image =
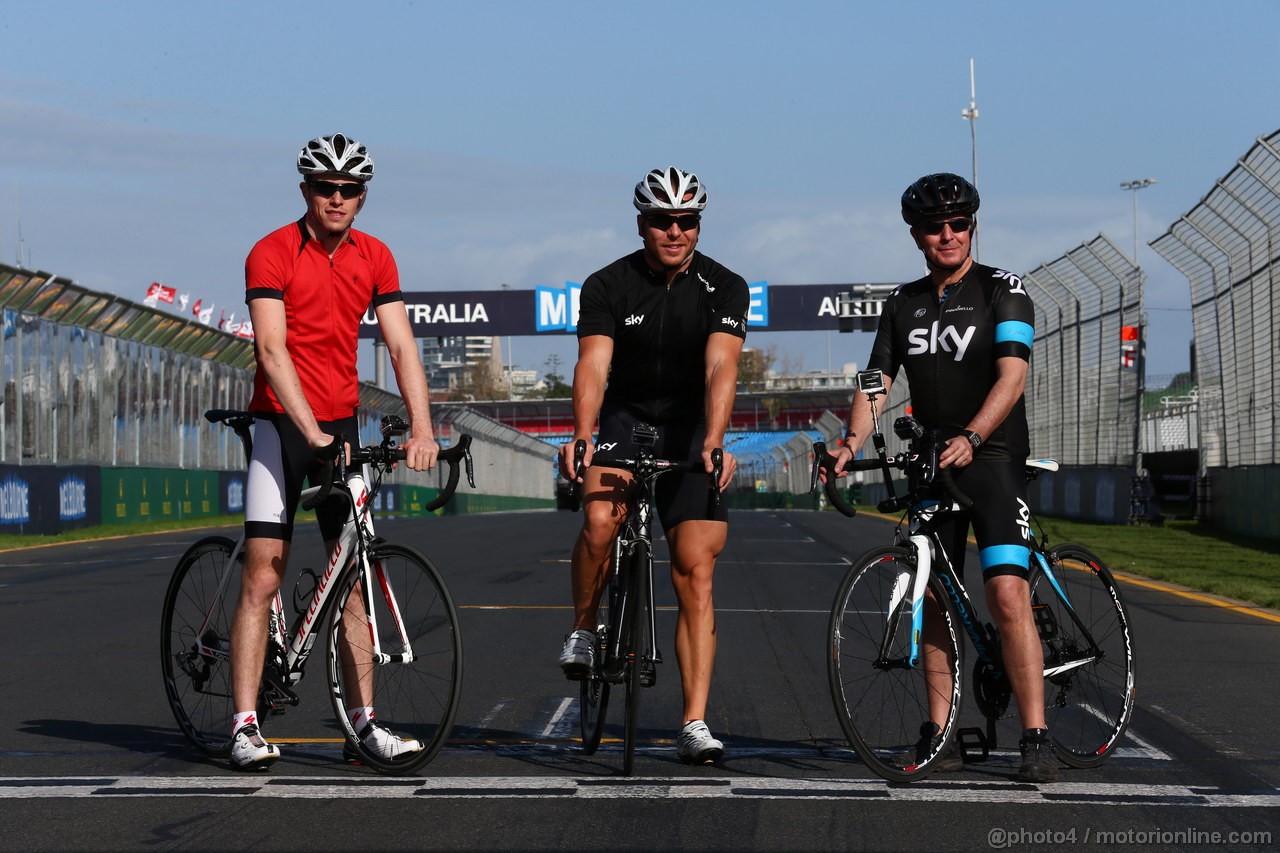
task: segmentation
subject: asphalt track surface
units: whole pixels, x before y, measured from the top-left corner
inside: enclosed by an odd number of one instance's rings
[[[0,614],[4,725],[0,725],[0,839],[2,850],[547,850],[1118,849],[1122,848],[1273,849],[1280,838],[1280,738],[1276,724],[1280,616],[1139,580],[1122,582],[1134,623],[1139,707],[1121,750],[1097,770],[1063,769],[1061,782],[1034,786],[1015,782],[1016,722],[1001,722],[1001,750],[987,762],[912,785],[889,785],[870,774],[846,745],[829,698],[825,670],[827,612],[850,556],[890,538],[889,522],[810,512],[736,512],[716,580],[719,650],[708,723],[729,750],[719,767],[687,767],[676,760],[673,741],[680,714],[665,547],[659,543],[659,635],[667,661],[643,701],[635,776],[620,776],[621,707],[615,699],[605,742],[593,757],[577,748],[577,688],[562,678],[554,661],[570,622],[567,556],[581,517],[548,511],[380,522],[381,535],[422,548],[438,563],[460,609],[465,649],[465,690],[451,741],[417,778],[388,778],[342,762],[317,661],[300,687],[303,703],[265,726],[285,752],[269,773],[239,774],[189,748],[171,717],[160,679],[157,642],[162,598],[174,563],[199,530],[0,552]],[[294,567],[321,562],[314,527],[301,527]]]

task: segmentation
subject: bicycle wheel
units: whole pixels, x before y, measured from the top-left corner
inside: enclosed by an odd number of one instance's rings
[[[623,771],[624,775],[631,775],[633,768],[642,681],[645,665],[652,666],[649,656],[649,616],[650,610],[648,572],[649,548],[642,542],[634,542],[630,556],[629,587],[623,620],[622,649],[627,657]]]
[[[913,552],[899,546],[885,546],[868,551],[853,564],[840,586],[829,621],[830,656],[828,660],[829,685],[837,716],[849,742],[872,772],[891,781],[905,782],[925,778],[948,749],[954,738],[961,699],[961,651],[954,612],[936,576],[931,578],[928,586],[941,606],[939,647],[949,663],[937,667],[934,683],[949,680],[947,688],[930,688],[923,655],[915,667],[909,664],[911,634],[910,591],[916,568]],[[941,728],[942,739],[933,750],[916,756],[921,724],[930,721],[930,697],[947,704],[946,723]]]
[[[586,678],[581,681],[579,717],[583,752],[587,756],[595,753],[602,737],[611,684],[604,676],[603,666],[607,656],[612,602],[615,596],[613,584],[611,580],[602,594],[596,615],[596,641],[591,668]]]
[[[379,772],[395,775],[409,774],[430,761],[444,744],[450,732],[460,696],[462,676],[462,648],[456,608],[435,566],[414,548],[378,542],[371,548],[370,563],[377,588],[371,591],[372,619],[366,608],[359,572],[352,563],[339,581],[337,605],[329,617],[328,671],[335,713],[349,743],[354,745],[365,763]],[[388,759],[375,754],[360,743],[347,712],[349,708],[372,705],[377,721],[403,738],[419,740],[423,749]],[[382,658],[375,661],[372,640],[376,627]]]
[[[224,758],[230,753],[230,733],[235,710],[231,692],[230,651],[231,623],[240,589],[243,554],[232,564],[231,556],[236,544],[225,536],[203,538],[190,547],[178,562],[166,592],[163,607],[160,650],[163,679],[170,707],[184,735],[204,754]]]
[[[1045,652],[1047,674],[1045,688],[1047,725],[1057,754],[1064,763],[1077,768],[1097,767],[1113,752],[1131,720],[1135,693],[1133,641],[1127,611],[1115,579],[1102,561],[1088,549],[1074,544],[1061,544],[1049,550],[1048,557],[1059,586],[1056,590],[1039,565],[1034,566],[1030,578],[1034,614]]]

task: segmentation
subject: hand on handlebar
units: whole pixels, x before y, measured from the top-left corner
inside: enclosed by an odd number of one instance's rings
[[[970,464],[974,457],[974,449],[971,443],[965,435],[958,435],[947,440],[944,447],[939,451],[939,468],[946,468],[950,467],[963,468]]]
[[[853,452],[847,445],[843,445],[836,448],[830,455],[834,462],[834,466],[832,474],[836,479],[848,475],[845,467],[853,458]],[[827,482],[828,472],[825,466],[819,466],[819,477],[824,484]]]
[[[732,454],[726,451],[722,451],[722,460],[721,471],[718,483],[719,492],[724,492],[732,481],[737,465],[736,460]],[[712,457],[713,452],[719,446],[709,446],[703,448],[701,455],[705,470],[708,474],[713,474],[715,469]]]
[[[402,443],[401,447],[405,453],[405,462],[410,469],[418,471],[430,470],[436,465],[440,450],[438,443],[432,437],[411,435]]]
[[[579,441],[583,441],[584,449],[580,460],[583,470],[589,467],[594,453],[594,446],[589,437],[585,440],[577,439],[571,440],[562,446],[558,455],[559,466],[561,474],[567,481],[581,483],[583,478],[575,473],[575,446]]]

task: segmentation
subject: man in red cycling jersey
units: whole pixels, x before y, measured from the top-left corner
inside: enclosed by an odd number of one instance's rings
[[[246,299],[255,335],[256,374],[250,410],[256,417],[254,441],[246,487],[245,556],[242,585],[232,628],[231,659],[233,697],[237,711],[232,724],[231,763],[238,769],[264,768],[279,757],[279,750],[262,736],[256,710],[265,657],[271,601],[281,585],[289,555],[293,524],[304,477],[316,478],[323,470],[316,451],[331,449],[338,437],[357,437],[357,347],[360,318],[373,306],[409,416],[412,431],[403,444],[409,468],[422,471],[434,466],[438,452],[431,425],[426,378],[402,298],[395,260],[386,245],[352,226],[365,202],[374,166],[365,146],[341,133],[310,140],[297,157],[306,211],[302,218],[267,235],[254,246],[246,261]],[[388,758],[423,748],[419,742],[400,738],[375,721],[369,686],[357,680],[357,705],[347,710],[364,745]],[[345,518],[346,507],[321,506],[316,511],[322,535],[331,550]]]
[[[587,465],[593,453],[591,438],[599,417],[599,452],[634,458],[633,429],[638,420],[656,428],[658,438],[652,450],[657,457],[697,462],[710,474],[712,450],[722,446],[734,403],[739,358],[745,336],[749,296],[746,280],[696,250],[707,193],[696,175],[673,168],[652,170],[636,187],[633,199],[643,248],[592,274],[583,285],[578,323],[579,355],[573,380],[574,439],[561,450],[561,465],[566,477],[573,478],[573,445],[585,439]],[[678,609],[675,644],[683,691],[683,725],[677,741],[678,756],[687,763],[710,764],[720,760],[725,750],[704,722],[716,648],[712,582],[716,561],[727,541],[727,509],[724,502],[709,510],[707,474],[690,472],[663,476],[655,488],[655,505],[669,543]],[[616,469],[588,468],[583,488],[584,524],[571,556],[575,621],[558,661],[569,679],[581,679],[590,668],[596,639],[594,622],[612,554],[612,544],[624,519],[632,476]],[[732,479],[737,462],[725,452],[719,486],[722,491]]]

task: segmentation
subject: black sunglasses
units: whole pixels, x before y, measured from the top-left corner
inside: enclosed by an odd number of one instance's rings
[[[338,183],[320,180],[310,180],[306,182],[313,193],[324,198],[330,198],[335,193],[339,193],[343,199],[349,200],[357,198],[365,191],[365,185],[361,183]]]
[[[944,227],[950,227],[953,233],[963,233],[969,231],[972,224],[971,220],[967,218],[955,218],[955,219],[936,221],[927,221],[917,226],[925,233],[931,235],[936,235],[941,233]]]
[[[675,224],[679,225],[681,231],[689,231],[699,228],[701,216],[696,214],[690,215],[677,216],[666,214],[654,214],[645,216],[647,226],[663,231],[668,231]]]

